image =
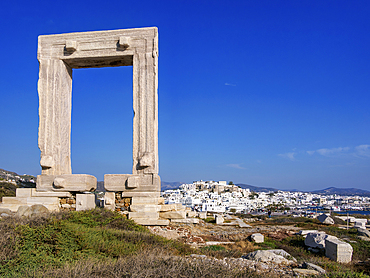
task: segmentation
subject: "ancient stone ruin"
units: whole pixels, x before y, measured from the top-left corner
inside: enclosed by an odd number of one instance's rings
[[[21,205],[43,204],[50,210],[70,209],[82,210],[95,208],[95,195],[91,193],[96,189],[97,179],[93,176],[85,174],[73,174],[71,166],[71,147],[72,69],[126,66],[133,66],[133,161],[132,174],[105,174],[104,183],[106,189],[104,207],[114,210],[124,211],[139,224],[150,225],[166,225],[171,218],[186,218],[184,207],[169,207],[160,202],[160,178],[158,174],[158,97],[157,93],[158,81],[158,31],[156,27],[145,28],[74,33],[38,36],[39,79],[38,83],[39,105],[39,134],[38,143],[41,154],[40,164],[43,172],[37,176],[36,189],[18,189],[15,197],[4,197],[2,205],[14,211]]]

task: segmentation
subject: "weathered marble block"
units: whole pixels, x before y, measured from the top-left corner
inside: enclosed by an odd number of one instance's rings
[[[216,224],[219,225],[224,223],[224,217],[221,215],[215,215]]]
[[[201,211],[203,212],[199,212],[199,218],[202,219],[206,219],[207,217],[207,211]]]
[[[67,174],[65,175],[38,175],[37,178],[36,187],[37,191],[51,191],[72,192],[76,192],[95,191],[97,184],[97,180],[95,176],[84,174]]]
[[[160,212],[159,215],[161,218],[170,219],[185,219],[186,217],[186,211],[184,210],[177,210],[179,211],[174,211]]]
[[[115,209],[115,193],[113,192],[105,192],[104,199],[104,208],[114,211]]]
[[[93,194],[76,194],[76,211],[88,210],[96,208],[95,207],[95,195]]]
[[[347,263],[351,262],[352,258],[353,249],[351,245],[336,238],[325,239],[325,255],[332,260],[342,263]]]
[[[254,233],[256,234],[252,234],[251,237],[252,241],[254,241],[256,243],[263,243],[264,241],[264,237],[263,235],[259,233]]]

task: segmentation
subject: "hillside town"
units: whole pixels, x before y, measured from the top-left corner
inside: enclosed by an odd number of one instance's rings
[[[219,213],[247,213],[270,209],[278,209],[286,212],[298,210],[303,211],[309,211],[315,209],[325,209],[334,211],[359,210],[366,210],[370,208],[370,198],[361,196],[324,195],[297,191],[292,192],[288,191],[254,192],[246,188],[244,189],[235,185],[231,182],[221,181],[195,181],[191,184],[182,184],[179,189],[165,190],[162,194],[167,204],[172,204],[179,203],[196,211],[203,211]]]

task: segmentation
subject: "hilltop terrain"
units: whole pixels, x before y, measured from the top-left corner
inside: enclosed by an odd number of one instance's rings
[[[335,195],[333,194],[341,195],[354,196],[352,195],[363,196],[370,196],[370,191],[360,189],[352,188],[342,188],[330,187],[325,189],[319,190],[310,191],[291,189],[293,190],[285,190],[276,188],[268,187],[263,187],[255,186],[247,184],[243,184],[239,183],[240,184],[234,184],[244,189],[250,189],[250,191],[257,192],[274,192],[279,190],[286,191],[296,191],[307,192],[325,195]],[[172,189],[177,189],[183,183],[179,182],[162,182],[162,191]]]

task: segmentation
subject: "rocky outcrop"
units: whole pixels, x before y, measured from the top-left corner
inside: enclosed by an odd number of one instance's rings
[[[305,269],[309,269],[317,271],[320,273],[324,274],[327,272],[324,269],[319,266],[316,265],[312,263],[306,262],[305,261],[302,265],[303,268]]]
[[[48,217],[50,216],[50,212],[49,211],[45,206],[38,204],[30,206],[20,206],[17,211],[16,216],[21,217]]]
[[[242,256],[242,258],[255,261],[267,263],[268,262],[276,264],[281,264],[288,265],[294,263],[294,262],[295,261],[286,259],[284,256],[276,254],[270,250],[256,250],[258,251],[251,252],[244,256]],[[291,258],[293,257],[288,254]]]

